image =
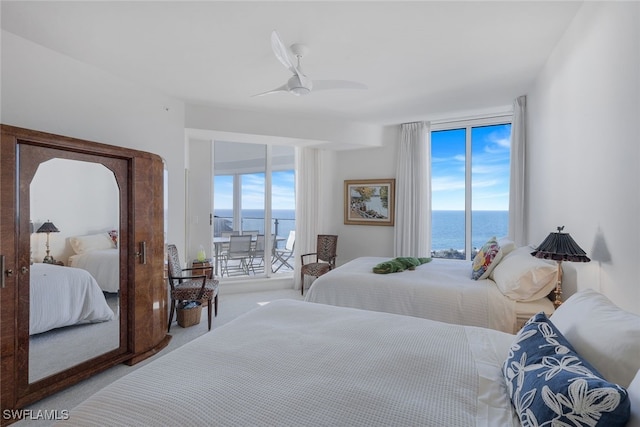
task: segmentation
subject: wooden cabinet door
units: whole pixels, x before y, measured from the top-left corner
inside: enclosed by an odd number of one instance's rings
[[[14,408],[16,403],[15,372],[16,368],[15,361],[16,320],[17,316],[16,308],[17,304],[17,268],[16,247],[17,241],[15,220],[17,203],[16,196],[16,149],[15,138],[3,131],[0,142],[0,248],[2,284],[0,290],[0,410]]]
[[[165,254],[164,247],[164,200],[163,181],[164,167],[160,156],[135,156],[133,163],[133,193],[134,201],[133,224],[134,229],[132,245],[136,256],[133,271],[135,285],[134,306],[130,309],[134,326],[131,330],[131,348],[135,356],[127,362],[133,364],[150,356],[166,345],[170,338],[167,334],[168,311],[167,302],[168,295],[166,282],[163,275]]]

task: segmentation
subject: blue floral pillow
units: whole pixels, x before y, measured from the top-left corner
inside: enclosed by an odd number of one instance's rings
[[[523,426],[625,426],[630,416],[630,406],[628,394],[624,388],[604,380],[594,368],[577,354],[571,345],[548,319],[542,311],[530,319],[516,336],[503,367],[503,372],[512,402]]]

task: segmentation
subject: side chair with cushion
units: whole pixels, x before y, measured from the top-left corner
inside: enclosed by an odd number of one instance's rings
[[[337,235],[317,235],[317,241],[316,252],[301,255],[302,266],[301,267],[301,293],[304,294],[304,281],[305,275],[316,277],[316,278],[335,268],[335,264],[337,255]],[[308,257],[315,257],[315,262],[307,262],[305,265],[305,259]]]
[[[215,314],[217,317],[218,299],[218,281],[213,278],[212,271],[213,267],[197,267],[196,270],[208,270],[208,273],[204,275],[183,275],[184,272],[194,270],[194,268],[182,268],[179,258],[177,248],[174,244],[169,244],[167,249],[168,263],[168,279],[170,287],[170,293],[171,305],[168,326],[168,332],[169,332],[178,304],[184,301],[200,301],[207,300],[208,329],[211,330],[212,320],[212,300],[214,307]]]

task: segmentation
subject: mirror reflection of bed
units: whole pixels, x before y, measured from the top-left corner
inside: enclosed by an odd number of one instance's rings
[[[44,221],[51,221],[60,232],[49,234],[49,248],[55,264],[42,263],[46,253],[46,234],[34,233],[31,237],[30,312],[29,383],[33,382],[119,347],[120,340],[119,279],[119,251],[117,244],[119,217],[119,189],[113,173],[102,164],[56,158],[40,164],[30,184],[30,203],[31,217],[35,231]]]

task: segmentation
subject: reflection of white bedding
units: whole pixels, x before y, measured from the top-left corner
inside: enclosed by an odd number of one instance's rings
[[[69,265],[72,267],[81,268],[90,272],[100,286],[103,291],[115,293],[119,291],[119,249],[113,247],[112,249],[96,250],[81,254],[77,254],[69,257]]]
[[[374,274],[371,269],[378,263],[389,260],[389,258],[363,257],[351,261],[316,279],[307,293],[306,301],[365,309],[421,317],[455,324],[485,327],[511,333],[517,331],[517,314],[518,308],[515,302],[503,295],[492,280],[471,280],[471,265],[469,261],[436,259],[411,271],[387,274]],[[553,307],[549,300],[547,307],[553,312]]]
[[[84,270],[48,264],[35,263],[30,267],[30,335],[47,331],[56,328],[82,323],[91,323],[107,321],[114,319],[114,313],[108,305],[102,292],[96,281],[88,272]]]
[[[500,369],[514,336],[492,330],[447,324],[412,317],[282,299],[262,306],[220,327],[144,366],[104,388],[75,408],[61,425],[207,425],[228,426],[259,425],[320,426],[518,426]]]

